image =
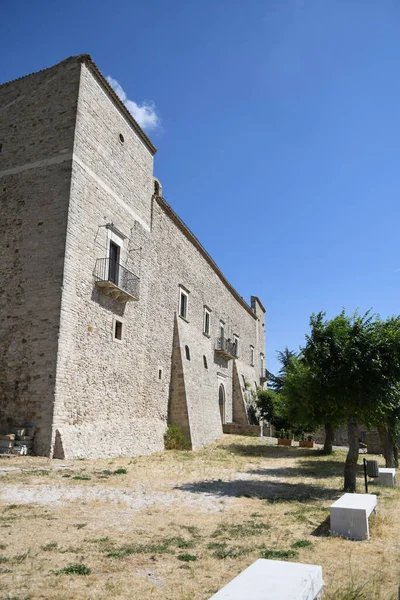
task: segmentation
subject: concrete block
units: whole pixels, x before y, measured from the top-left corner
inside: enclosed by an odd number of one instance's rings
[[[321,597],[323,588],[322,567],[318,565],[314,565],[262,559],[258,559],[223,588],[210,598],[210,600],[315,600]]]
[[[379,477],[375,481],[376,484],[382,486],[393,487],[395,486],[396,478],[396,468],[379,468]]]
[[[372,494],[356,494],[346,493],[330,506],[330,527],[333,534],[356,540],[360,540],[369,539],[369,524],[368,519],[370,515],[377,507],[377,496]]]

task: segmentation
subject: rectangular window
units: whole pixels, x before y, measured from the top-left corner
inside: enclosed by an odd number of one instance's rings
[[[114,333],[114,338],[118,340],[122,340],[122,325],[123,325],[121,321],[115,320]]]
[[[179,314],[182,318],[187,319],[188,305],[188,296],[186,292],[184,290],[180,289],[179,306]]]
[[[203,329],[203,333],[208,336],[210,335],[210,320],[211,314],[209,310],[205,306],[204,308],[204,312]]]
[[[235,333],[233,336],[234,345],[234,349],[235,355],[237,358],[239,355],[239,338]]]
[[[224,324],[221,320],[220,325],[220,336],[221,340],[223,340],[225,336],[225,333]]]
[[[264,356],[261,352],[260,355],[260,357],[261,377],[265,377],[265,367]]]
[[[120,247],[111,240],[109,250],[109,269],[108,280],[118,285],[119,279],[119,273],[120,251]]]
[[[250,365],[253,366],[254,366],[254,347],[252,346],[250,346]]]

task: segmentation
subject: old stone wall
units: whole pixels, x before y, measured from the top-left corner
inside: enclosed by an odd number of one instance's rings
[[[0,432],[22,424],[33,424],[37,427],[34,451],[46,455],[50,448],[57,352],[66,227],[71,174],[71,163],[80,67],[75,60],[67,60],[54,67],[0,86],[0,191],[1,207],[0,230]]]
[[[156,365],[149,366],[146,343],[148,320],[148,291],[151,284],[150,227],[152,184],[152,155],[86,64],[82,64],[81,74],[66,245],[64,288],[62,304],[53,439],[57,432],[63,456],[110,456],[148,453],[162,449],[166,421],[169,384],[165,380],[159,381]],[[108,257],[111,224],[122,234],[120,263],[140,278],[139,300],[126,303],[106,295],[104,290],[95,286],[94,275],[96,260]],[[150,397],[144,388],[143,374],[149,367],[157,380],[159,389],[163,390],[161,406],[159,394]],[[122,340],[115,340],[114,333],[116,319],[122,322]],[[125,140],[121,144],[120,133]]]
[[[254,388],[259,384],[260,367],[257,360],[260,353],[265,353],[264,314],[256,316],[242,300],[236,297],[188,235],[187,230],[179,225],[164,200],[154,200],[152,242],[154,246],[155,271],[152,278],[152,292],[149,296],[149,315],[158,315],[157,319],[149,320],[147,343],[150,355],[148,364],[162,363],[166,377],[170,377],[169,358],[173,317],[178,310],[180,285],[188,292],[188,310],[186,319],[178,318],[185,387],[189,405],[189,420],[191,414],[196,415],[190,422],[193,446],[197,447],[221,435],[221,421],[219,413],[218,394],[219,384],[225,387],[225,421],[231,423],[233,419],[233,362],[216,354],[215,349],[221,320],[225,325],[225,336],[233,339],[234,334],[239,337],[239,356],[235,361],[240,381],[248,380]],[[211,328],[209,337],[203,333],[204,306],[211,310]],[[154,394],[154,379],[150,368],[145,374],[150,397]],[[255,365],[251,366],[250,344],[255,347]],[[190,354],[190,360],[186,359],[185,350],[187,344]],[[204,362],[205,356],[207,369]]]
[[[7,128],[15,105],[22,114],[29,113],[20,132],[19,121],[10,147],[6,139],[7,129],[2,132],[4,149],[13,148],[14,162],[0,152],[0,171],[5,181],[4,218],[0,225],[6,244],[2,258],[5,269],[1,291],[6,300],[0,316],[2,341],[0,426],[29,421],[39,426],[37,452],[61,457],[89,457],[144,454],[164,449],[163,434],[169,421],[180,418],[195,449],[222,434],[218,395],[220,385],[225,389],[224,422],[233,421],[233,401],[259,385],[261,369],[260,355],[265,353],[264,312],[259,302],[253,303],[253,311],[231,287],[198,242],[161,197],[153,198],[153,150],[127,117],[91,63],[83,58],[73,58],[43,73],[28,78],[16,83],[14,95],[6,91]],[[108,257],[110,240],[119,240],[121,264],[140,278],[139,299],[126,303],[109,295],[95,284],[97,261]],[[225,338],[239,337],[239,347],[234,380],[232,361],[214,352],[222,321],[225,328]],[[177,315],[180,285],[188,292],[188,311],[185,320]],[[211,334],[203,333],[204,305],[211,311]],[[115,321],[122,322],[122,340],[115,339]],[[250,347],[255,347],[253,364]]]

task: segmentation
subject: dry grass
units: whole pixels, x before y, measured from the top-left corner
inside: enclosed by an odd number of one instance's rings
[[[155,600],[205,600],[260,556],[322,565],[327,588],[327,600],[391,600],[397,597],[397,586],[400,580],[400,492],[396,489],[380,488],[378,516],[371,520],[371,541],[355,542],[328,536],[329,505],[341,494],[344,453],[338,452],[328,459],[314,450],[268,446],[259,439],[225,436],[223,440],[194,453],[172,451],[147,457],[96,461],[55,461],[26,457],[0,461],[0,600],[48,599],[63,600],[151,598]],[[14,471],[2,471],[11,467],[22,468]],[[360,465],[360,492],[362,486]]]

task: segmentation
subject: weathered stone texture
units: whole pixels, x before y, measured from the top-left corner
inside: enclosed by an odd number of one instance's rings
[[[246,380],[254,390],[261,377],[260,353],[265,355],[264,312],[258,301],[250,308],[228,284],[209,257],[161,197],[153,197],[153,158],[151,149],[133,127],[89,61],[74,58],[49,70],[17,82],[18,112],[26,101],[26,128],[31,131],[40,109],[31,103],[42,103],[44,114],[53,119],[54,136],[46,124],[39,152],[24,155],[24,160],[47,159],[52,163],[8,176],[2,235],[6,241],[5,274],[1,291],[7,302],[7,310],[1,312],[2,364],[3,380],[0,401],[0,427],[28,420],[39,426],[37,452],[62,457],[89,457],[145,454],[163,449],[163,437],[168,420],[180,424],[195,449],[223,433],[218,400],[219,385],[225,388],[225,421],[231,422],[236,413],[245,426],[244,390]],[[122,233],[120,261],[141,279],[139,300],[125,303],[106,295],[95,283],[93,275],[97,259],[106,258],[115,228]],[[233,362],[214,353],[221,320],[225,323],[225,337],[239,336],[239,357]],[[189,291],[187,320],[177,316],[180,285]],[[203,335],[204,305],[211,310],[211,336]],[[123,322],[123,337],[120,342],[114,339],[115,318]],[[44,90],[42,97],[29,94],[33,85]],[[254,346],[254,365],[250,364],[250,345]],[[186,358],[185,345],[190,348],[190,360]]]
[[[0,86],[0,186],[1,208],[0,231],[0,261],[1,267],[0,292],[0,431],[22,423],[34,423],[37,427],[35,442],[35,452],[49,454],[52,419],[65,240],[71,173],[71,161],[80,67],[75,61],[67,61],[46,71]]]

